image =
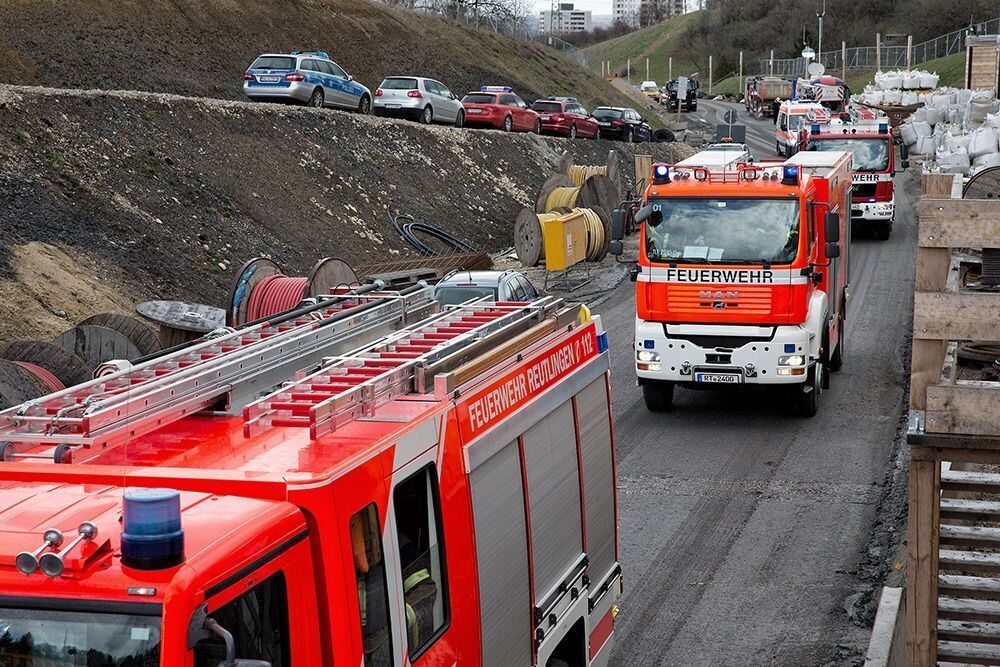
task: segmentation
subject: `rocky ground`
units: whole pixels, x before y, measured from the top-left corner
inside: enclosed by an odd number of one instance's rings
[[[520,207],[533,203],[538,187],[555,169],[563,151],[569,150],[578,164],[603,164],[609,150],[618,150],[627,174],[633,153],[647,153],[666,161],[692,150],[684,146],[560,139],[420,125],[335,111],[149,93],[64,90],[9,86],[0,87],[0,254],[0,294],[14,294],[19,304],[16,317],[0,318],[0,340],[56,332],[72,324],[74,292],[50,287],[65,282],[88,294],[110,293],[127,301],[158,297],[219,304],[241,264],[255,255],[271,255],[291,274],[303,275],[320,256],[339,256],[355,264],[390,259],[410,252],[389,224],[389,211],[406,211],[436,224],[482,250],[494,252],[510,247],[512,223]],[[43,274],[25,274],[23,257],[29,244],[45,244],[43,251],[56,259]],[[120,305],[110,298],[99,303],[113,309]]]

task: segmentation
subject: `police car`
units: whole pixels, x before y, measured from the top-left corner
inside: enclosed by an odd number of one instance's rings
[[[251,101],[293,101],[316,107],[336,107],[355,110],[363,114],[368,114],[372,106],[372,95],[368,88],[356,81],[322,51],[294,51],[288,54],[266,54],[259,56],[244,74],[244,92]]]

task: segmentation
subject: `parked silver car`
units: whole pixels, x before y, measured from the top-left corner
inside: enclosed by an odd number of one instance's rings
[[[438,81],[422,77],[390,76],[383,80],[376,91],[373,106],[374,114],[381,116],[402,117],[428,124],[436,122],[453,124],[458,127],[464,126],[465,114],[463,104],[448,88]]]
[[[542,295],[522,272],[511,270],[502,271],[488,270],[477,270],[471,271],[459,270],[446,275],[435,287],[434,298],[443,306],[458,304],[473,299],[488,297],[496,301],[513,302],[530,302]]]
[[[363,114],[369,113],[372,105],[372,95],[368,88],[356,81],[322,51],[293,52],[286,54],[265,54],[258,57],[244,75],[244,92],[249,99],[257,101],[295,101],[315,107],[336,107],[356,110]]]

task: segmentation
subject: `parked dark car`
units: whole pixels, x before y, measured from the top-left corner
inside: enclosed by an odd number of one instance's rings
[[[598,121],[601,138],[623,140],[627,142],[642,142],[651,141],[652,134],[650,126],[646,123],[635,109],[631,108],[609,107],[599,107],[591,115]]]

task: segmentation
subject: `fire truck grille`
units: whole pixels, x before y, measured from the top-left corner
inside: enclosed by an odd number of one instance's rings
[[[877,183],[862,183],[853,185],[853,197],[865,197],[869,198],[875,196],[876,192]]]
[[[670,284],[667,290],[667,308],[674,314],[703,314],[706,310],[727,311],[742,315],[765,315],[771,313],[772,301],[772,291],[770,287],[764,286],[737,285],[729,286],[698,286]]]

